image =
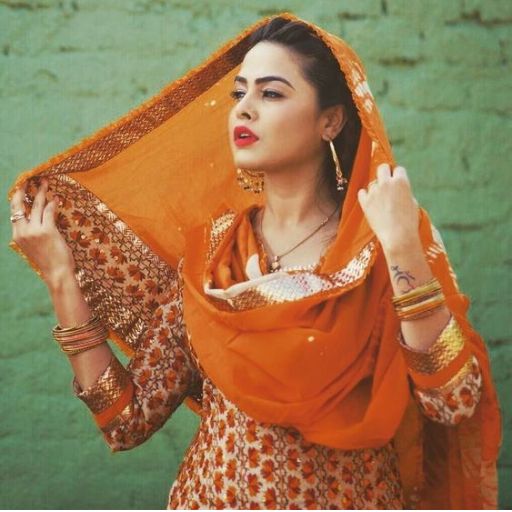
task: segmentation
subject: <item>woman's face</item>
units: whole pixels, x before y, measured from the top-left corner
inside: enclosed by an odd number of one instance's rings
[[[322,141],[323,120],[317,105],[316,92],[312,85],[303,78],[296,56],[289,50],[278,44],[267,42],[259,42],[245,56],[233,86],[234,105],[229,114],[229,127],[230,145],[236,167],[264,172],[291,171],[299,165],[303,167],[309,163],[320,162],[323,158],[326,143]],[[241,130],[240,126],[248,128],[259,138],[253,142],[236,139],[236,129]]]

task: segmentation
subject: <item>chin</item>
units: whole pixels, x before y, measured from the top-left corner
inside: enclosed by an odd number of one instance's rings
[[[236,167],[244,169],[257,171],[261,171],[263,166],[261,162],[255,161],[254,159],[244,158],[236,158],[235,156],[234,161]]]

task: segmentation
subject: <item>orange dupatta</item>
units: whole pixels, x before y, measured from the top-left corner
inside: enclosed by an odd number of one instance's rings
[[[407,498],[422,508],[492,508],[496,506],[496,460],[501,437],[499,410],[485,345],[466,319],[468,299],[459,292],[446,255],[424,210],[419,231],[433,272],[442,284],[452,314],[457,318],[468,340],[467,349],[477,356],[484,376],[484,393],[473,417],[452,428],[431,423],[420,414],[411,399],[406,368],[397,345],[398,322],[389,306],[389,282],[380,249],[357,203],[357,190],[374,178],[377,164],[385,161],[394,164],[389,142],[359,59],[344,41],[308,23],[334,53],[351,89],[363,126],[357,155],[337,235],[317,274],[289,273],[237,283],[232,270],[234,257],[245,266],[252,234],[248,224],[249,200],[236,186],[235,172],[227,141],[227,112],[231,106],[228,93],[248,46],[247,37],[270,18],[265,18],[243,31],[198,66],[126,116],[44,164],[20,176],[14,185],[46,175],[51,189],[65,199],[58,213],[58,225],[73,250],[79,282],[90,305],[109,325],[111,337],[130,355],[135,351],[155,309],[177,285],[176,263],[185,252],[185,317],[192,344],[207,375],[237,406],[259,420],[296,427],[309,440],[345,449],[380,445],[395,438]],[[218,197],[235,213],[212,219],[206,228],[200,226],[218,209]],[[439,386],[449,379],[448,372],[423,381],[424,386]],[[293,14],[283,13],[279,16],[297,20]]]

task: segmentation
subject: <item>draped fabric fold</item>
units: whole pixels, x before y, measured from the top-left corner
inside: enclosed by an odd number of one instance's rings
[[[362,131],[336,237],[317,268],[257,276],[257,266],[247,267],[255,247],[249,215],[259,204],[238,188],[228,143],[227,116],[232,105],[229,93],[248,46],[248,36],[271,18],[264,18],[241,32],[195,68],[119,120],[43,164],[19,176],[11,190],[28,179],[29,202],[39,178],[48,178],[50,192],[63,198],[56,220],[75,257],[77,277],[88,304],[109,326],[111,336],[129,356],[135,352],[155,310],[178,284],[177,263],[184,256],[184,314],[191,345],[208,377],[234,404],[257,420],[297,428],[307,440],[343,449],[378,447],[393,439],[399,454],[402,479],[409,504],[429,508],[494,508],[496,504],[496,460],[501,439],[500,413],[485,344],[466,318],[469,301],[460,291],[440,239],[426,212],[421,210],[420,234],[429,264],[442,285],[449,308],[459,323],[483,371],[484,390],[475,415],[454,428],[437,425],[422,417],[412,399],[407,368],[398,347],[399,322],[390,305],[391,288],[382,252],[359,207],[356,192],[375,178],[376,167],[383,161],[395,165],[391,148],[362,64],[352,49],[338,37],[302,19],[331,49],[345,76],[362,123]],[[300,20],[291,13],[280,13],[281,18]]]

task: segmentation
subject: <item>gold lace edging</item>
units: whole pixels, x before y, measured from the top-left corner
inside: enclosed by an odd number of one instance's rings
[[[129,384],[130,377],[128,372],[114,354],[111,361],[105,370],[95,383],[85,390],[82,390],[76,378],[73,379],[73,390],[76,396],[86,404],[93,414],[98,414],[112,406],[118,400],[125,389]]]
[[[401,332],[399,334],[400,344],[407,366],[413,371],[424,374],[434,374],[445,368],[457,357],[464,347],[465,341],[465,337],[456,319],[452,316],[450,320],[437,339],[431,347],[426,351],[417,351],[406,345]]]

